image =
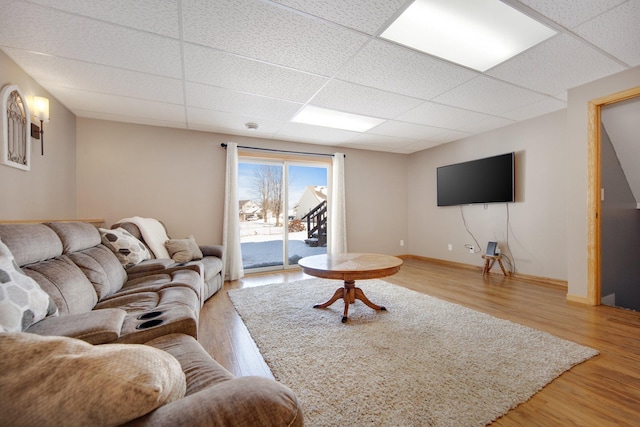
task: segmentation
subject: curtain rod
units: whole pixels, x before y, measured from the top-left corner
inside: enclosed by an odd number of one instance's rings
[[[298,154],[314,156],[323,156],[334,157],[334,154],[315,153],[283,150],[263,148],[256,147],[242,146],[238,145],[237,148],[242,149],[273,152],[293,154]],[[221,143],[221,147],[227,149],[227,144],[225,143]]]

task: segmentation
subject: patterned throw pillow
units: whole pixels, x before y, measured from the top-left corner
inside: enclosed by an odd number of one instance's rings
[[[117,257],[125,269],[138,264],[143,261],[151,258],[149,251],[143,243],[123,228],[109,229],[99,228],[103,244],[109,248]]]
[[[0,239],[0,332],[23,332],[33,324],[49,316],[58,316],[58,310],[50,296],[30,277],[23,273],[15,261],[8,247]]]

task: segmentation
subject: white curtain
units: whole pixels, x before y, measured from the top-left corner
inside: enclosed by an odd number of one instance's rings
[[[333,157],[332,174],[332,189],[329,202],[330,206],[329,225],[329,241],[328,254],[333,255],[347,253],[346,222],[345,193],[344,172],[344,153],[335,153]]]
[[[227,280],[236,280],[242,278],[244,274],[240,241],[239,206],[238,195],[238,152],[236,143],[227,143],[226,175],[223,240],[224,249],[223,264],[223,277]]]

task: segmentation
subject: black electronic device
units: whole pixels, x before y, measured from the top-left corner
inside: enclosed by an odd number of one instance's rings
[[[496,253],[497,247],[497,242],[489,241],[487,247],[485,255],[488,256],[497,256],[497,251]]]
[[[515,202],[514,162],[515,158],[514,152],[445,166],[437,167],[437,206],[448,206],[481,203],[496,203]]]

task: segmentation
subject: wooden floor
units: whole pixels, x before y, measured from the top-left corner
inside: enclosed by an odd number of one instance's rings
[[[504,278],[498,270],[483,278],[480,270],[464,269],[420,260],[406,260],[399,273],[383,280],[445,300],[547,332],[562,338],[597,349],[599,355],[563,374],[526,402],[492,424],[496,426],[640,426],[640,313],[606,306],[591,307],[565,301],[566,290],[557,286],[512,278]],[[226,283],[224,288],[206,303],[201,313],[199,340],[218,362],[238,376],[259,375],[273,378],[243,323],[232,306],[226,293],[230,289],[263,285],[278,282],[291,282],[310,277],[298,270],[248,276],[238,281]]]

